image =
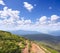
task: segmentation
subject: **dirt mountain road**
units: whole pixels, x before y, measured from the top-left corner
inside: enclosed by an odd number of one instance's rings
[[[31,47],[32,45],[31,49],[31,53],[44,53],[46,52],[42,50],[37,44],[33,43],[32,43]]]

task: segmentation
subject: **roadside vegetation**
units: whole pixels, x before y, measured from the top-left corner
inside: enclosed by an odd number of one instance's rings
[[[20,37],[16,35],[9,33],[11,32],[0,31],[0,53],[21,53],[22,49],[25,48],[25,41],[26,39],[22,37]],[[20,43],[21,43],[21,45],[17,45]]]
[[[34,43],[35,43],[41,47],[41,49],[43,49],[46,53],[50,53],[48,52],[53,53],[60,53],[60,52],[54,49],[49,46],[44,44],[44,43],[38,41],[34,41]]]

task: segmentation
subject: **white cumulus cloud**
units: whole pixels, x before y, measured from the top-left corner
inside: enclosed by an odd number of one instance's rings
[[[51,21],[55,21],[60,18],[60,16],[54,15],[51,16]]]
[[[6,4],[2,1],[4,0],[0,0],[0,4],[3,5],[4,5]]]
[[[48,33],[52,31],[60,30],[60,22],[58,21],[59,22],[54,22],[57,21],[60,17],[60,16],[56,15],[52,15],[48,18],[47,16],[43,16],[38,19],[37,21],[33,22],[33,21],[29,19],[27,20],[26,18],[26,20],[20,17],[20,11],[16,10],[13,10],[7,7],[4,7],[3,10],[0,10],[0,30],[23,30],[32,31],[36,31],[44,33]],[[52,23],[53,22],[55,23]]]
[[[14,24],[18,19],[19,21],[19,14],[20,12],[16,10],[9,9],[8,7],[4,7],[3,10],[0,11],[0,21],[1,19],[0,24],[3,25],[10,26],[9,25],[9,24],[14,25]],[[3,27],[4,27],[5,26],[3,26]]]
[[[46,23],[47,19],[47,17],[46,16],[42,16],[39,20],[40,23],[42,24]]]
[[[10,17],[11,18],[13,18],[18,19],[19,17],[19,11],[10,9],[8,7],[4,7],[2,11],[0,11],[0,18],[2,19],[6,19]]]
[[[30,25],[33,22],[29,18],[28,20],[25,20],[18,15],[20,14],[20,11],[9,9],[8,7],[4,7],[3,10],[0,11],[0,29],[4,29],[4,30],[19,30],[20,28],[23,29],[23,27],[21,28],[21,26],[27,26],[27,25]],[[16,29],[15,29],[16,28]],[[19,29],[18,29],[19,28]]]
[[[30,11],[34,8],[33,5],[27,2],[25,2],[23,3],[25,8],[29,11]]]

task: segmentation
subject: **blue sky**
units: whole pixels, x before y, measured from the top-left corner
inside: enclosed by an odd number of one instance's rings
[[[47,16],[56,15],[54,14],[59,15],[60,15],[60,8],[59,4],[60,6],[60,1],[58,0],[32,0],[34,1],[30,0],[7,0],[9,1],[4,0],[6,4],[7,7],[8,5],[8,7],[13,9],[14,10],[18,10],[22,13],[19,13],[22,15],[19,15],[26,18],[24,19],[29,19],[29,18],[33,20],[33,19],[40,18],[42,16]],[[24,6],[23,2],[24,2],[28,2],[29,3],[34,7],[31,11],[30,13],[25,7],[24,9]],[[35,5],[37,6],[34,6]],[[50,8],[52,9],[49,9]],[[25,15],[26,14],[28,15]]]
[[[0,25],[0,30],[23,30],[32,31],[36,31],[40,32],[47,33],[54,31],[56,31],[60,30],[60,5],[59,7],[60,3],[60,0],[0,0],[0,23],[1,27]]]

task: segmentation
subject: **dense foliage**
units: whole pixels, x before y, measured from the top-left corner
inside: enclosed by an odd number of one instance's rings
[[[25,38],[21,37],[15,35],[10,33],[11,32],[0,31],[0,53],[21,53],[21,52],[25,45]],[[21,42],[21,46],[20,44]]]

